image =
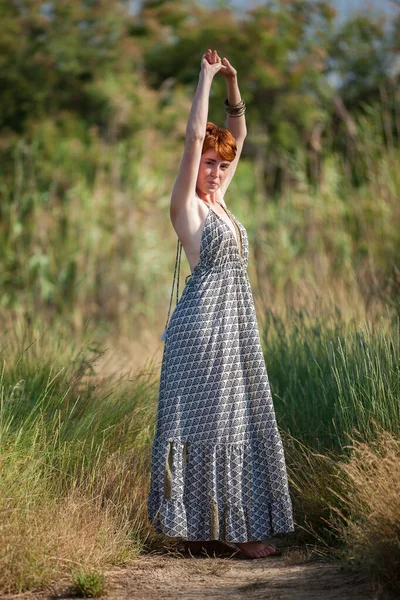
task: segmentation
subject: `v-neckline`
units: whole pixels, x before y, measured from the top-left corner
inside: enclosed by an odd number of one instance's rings
[[[212,212],[222,221],[229,230],[233,236],[235,240],[236,245],[239,253],[240,254],[239,248],[239,244],[236,233],[234,233],[230,227],[220,215],[213,210],[209,204],[205,203]],[[216,201],[220,206],[224,209],[222,205],[219,201]]]

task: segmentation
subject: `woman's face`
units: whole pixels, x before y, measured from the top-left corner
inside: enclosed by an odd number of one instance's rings
[[[227,174],[230,162],[221,158],[214,150],[209,150],[202,154],[199,169],[196,187],[197,192],[203,195],[207,195],[214,194],[219,189]]]

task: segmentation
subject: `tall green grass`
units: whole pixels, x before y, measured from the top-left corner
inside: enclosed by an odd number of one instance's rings
[[[290,308],[285,318],[269,310],[265,311],[265,322],[262,337],[268,374],[272,383],[271,387],[278,421],[291,435],[318,451],[332,449],[341,450],[347,442],[346,434],[357,431],[362,439],[373,439],[376,423],[387,431],[400,433],[400,317],[381,317],[380,323],[358,322],[354,319],[346,323],[337,306],[330,316],[304,309],[298,312]]]
[[[143,545],[148,527],[145,521],[144,489],[148,471],[148,447],[153,436],[154,400],[157,388],[154,365],[137,373],[104,377],[93,375],[96,361],[102,353],[88,331],[80,346],[70,341],[70,327],[61,324],[51,329],[38,322],[29,325],[17,319],[4,337],[1,354],[2,368],[0,383],[0,461],[2,476],[0,482],[0,504],[2,515],[2,527],[0,531],[0,587],[3,592],[19,591],[46,586],[50,581],[79,567],[99,567],[112,564],[123,564],[135,558]]]

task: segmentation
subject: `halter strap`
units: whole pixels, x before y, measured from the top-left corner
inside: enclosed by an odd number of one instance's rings
[[[175,281],[177,281],[176,296],[176,302],[175,307],[178,303],[179,299],[179,291],[180,271],[182,248],[182,244],[179,238],[178,238],[177,242],[176,257],[174,269],[173,281],[170,299],[168,313],[165,325],[164,331],[161,337],[161,340],[165,340],[170,318],[170,316],[172,301],[175,284]],[[191,274],[185,278],[185,284],[191,275]]]

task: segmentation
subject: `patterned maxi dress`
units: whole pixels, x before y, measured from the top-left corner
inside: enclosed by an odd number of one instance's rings
[[[194,269],[173,312],[168,326],[161,367],[156,428],[152,449],[150,488],[148,498],[148,517],[158,533],[187,540],[204,540],[219,539],[228,542],[243,542],[267,539],[276,534],[294,531],[291,499],[289,493],[283,446],[277,426],[267,373],[259,334],[253,297],[247,272],[249,249],[246,229],[230,212],[224,209],[239,227],[242,251],[242,257],[235,236],[230,228],[209,206],[201,238],[200,260]]]

